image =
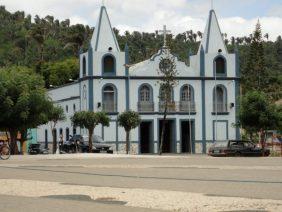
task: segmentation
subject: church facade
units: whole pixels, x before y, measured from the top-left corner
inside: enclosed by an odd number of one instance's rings
[[[125,152],[125,133],[123,128],[117,125],[117,115],[127,110],[139,111],[142,121],[139,127],[131,131],[131,152],[135,154],[152,153],[158,153],[163,119],[164,104],[159,97],[161,92],[159,81],[160,77],[158,72],[160,59],[168,53],[172,57],[174,57],[178,73],[176,86],[172,89],[170,101],[168,107],[168,112],[163,150],[168,153],[206,153],[210,145],[216,140],[240,139],[240,130],[232,125],[236,122],[239,105],[237,99],[239,95],[239,70],[238,53],[230,54],[225,46],[214,9],[210,11],[205,31],[197,55],[189,55],[189,65],[179,61],[177,57],[171,54],[169,48],[165,45],[149,59],[134,65],[129,65],[129,50],[127,46],[121,51],[109,19],[106,8],[102,6],[88,51],[80,54],[80,76],[77,82],[49,90],[48,94],[55,103],[63,107],[67,117],[67,121],[58,123],[56,133],[58,138],[61,133],[66,141],[70,135],[79,134],[83,135],[87,133],[86,129],[74,128],[71,123],[70,118],[76,111],[105,111],[111,119],[109,127],[98,126],[95,130],[95,135],[101,136],[108,144],[112,145],[114,151],[120,153]],[[49,125],[45,125],[38,128],[38,142],[47,143],[52,141],[52,135]]]

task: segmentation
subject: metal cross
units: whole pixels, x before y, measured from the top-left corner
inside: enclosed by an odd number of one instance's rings
[[[105,0],[102,0],[102,6],[105,6]]]
[[[211,7],[212,11],[214,8],[214,4],[213,0],[211,0]]]
[[[167,47],[167,34],[170,33],[171,33],[171,31],[166,29],[166,25],[164,25],[163,28],[163,30],[159,30],[159,33],[163,33],[164,37],[164,47]]]

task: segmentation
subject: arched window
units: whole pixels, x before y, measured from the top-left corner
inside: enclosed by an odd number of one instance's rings
[[[60,128],[59,133],[60,136],[63,135],[63,130],[64,129]]]
[[[69,141],[69,128],[66,128],[66,141]]]
[[[188,101],[193,102],[194,100],[194,91],[191,85],[186,85],[182,87],[181,92],[181,101],[184,102],[190,102]]]
[[[73,136],[76,135],[76,128],[74,126],[73,131]]]
[[[73,104],[73,108],[74,114],[76,111],[76,106],[77,105]]]
[[[143,85],[140,90],[140,101],[143,102],[150,102],[152,98],[151,99],[151,94],[149,86],[145,85]]]
[[[180,111],[185,112],[196,112],[196,110],[194,100],[194,90],[192,86],[190,85],[185,85],[181,88],[180,95]]]
[[[117,105],[116,100],[116,91],[115,87],[111,85],[108,85],[104,87],[103,92],[103,110],[106,112],[116,112]]]
[[[107,75],[111,75],[115,74],[115,60],[113,56],[111,55],[106,55],[103,59],[103,74]]]
[[[68,113],[68,105],[66,105],[66,113]]]
[[[83,77],[87,76],[86,75],[86,60],[85,56],[83,56],[82,67],[83,73]]]
[[[216,113],[227,112],[227,91],[225,87],[221,85],[219,85],[215,87],[213,96],[214,100],[214,112]]]
[[[222,75],[226,74],[226,62],[224,58],[220,56],[221,57],[217,57],[215,60],[215,64],[216,74],[218,75]]]
[[[169,88],[162,85],[160,89],[160,101],[163,102],[166,100],[167,97],[168,102],[173,102],[173,88],[171,87]]]

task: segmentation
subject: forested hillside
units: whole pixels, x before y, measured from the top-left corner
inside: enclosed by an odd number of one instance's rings
[[[32,21],[32,17],[21,11],[11,13],[2,6],[0,8],[0,67],[11,66],[26,66],[31,68],[37,73],[41,74],[45,80],[45,84],[47,88],[51,85],[57,86],[66,83],[71,79],[77,79],[78,75],[78,53],[80,49],[86,50],[89,44],[90,39],[94,29],[88,26],[79,24],[75,25],[71,25],[69,20],[60,21],[51,16],[42,17],[36,16]],[[259,79],[264,81],[269,85],[266,91],[275,99],[281,98],[282,72],[282,40],[280,35],[275,42],[268,40],[268,34],[263,35],[262,47],[265,67],[266,69]],[[135,63],[147,59],[159,49],[163,43],[162,36],[157,33],[125,32],[122,36],[116,28],[115,30],[121,49],[128,43],[130,52],[130,62]],[[240,57],[243,82],[244,87],[251,86],[252,79],[256,73],[247,71],[250,69],[250,62],[252,53],[250,47],[254,39],[252,34],[247,37],[232,37],[228,40],[226,34],[222,34],[230,52],[234,52],[235,46],[238,46]],[[177,35],[169,36],[168,41],[169,46],[174,54],[178,55],[181,60],[186,62],[189,51],[195,55],[203,33],[190,31],[187,25],[187,31]]]

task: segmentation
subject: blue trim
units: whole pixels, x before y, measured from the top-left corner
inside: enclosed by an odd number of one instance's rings
[[[118,131],[118,122],[116,119],[116,150],[118,153],[119,149],[119,144]]]
[[[173,140],[170,144],[171,153],[176,153],[177,151],[177,137],[176,124],[176,120],[178,119],[174,118],[167,118],[166,121],[172,121],[173,123],[173,132],[172,134]],[[164,118],[158,118],[157,121],[157,142],[158,146],[157,144],[158,149],[157,150],[159,150],[160,144],[160,128],[159,124],[160,126],[160,121],[164,120],[162,119]],[[158,152],[160,151],[156,151]]]
[[[163,112],[138,112],[140,116],[141,115],[163,115]],[[187,112],[167,112],[168,115],[187,115]],[[196,112],[191,112],[190,115],[195,115],[198,113]]]
[[[89,111],[94,111],[94,90],[93,79],[90,79],[89,82],[88,91],[89,89],[89,95],[88,99],[89,105]],[[89,76],[93,76],[93,50],[90,45],[88,52],[88,72]]]
[[[126,80],[126,110],[129,111],[130,109],[130,95],[129,86],[130,88],[129,84],[130,78],[128,65],[129,63],[129,49],[127,44],[126,42],[125,49],[125,72],[127,77]]]
[[[218,122],[226,123],[226,137],[227,139],[225,140],[229,140],[229,124],[228,120],[217,120],[219,121],[213,120],[213,141],[215,142],[216,141],[215,138],[215,123]]]
[[[101,61],[102,69],[101,67],[102,72],[102,76],[116,76],[116,59],[114,55],[109,53],[108,53],[104,55],[103,56]],[[114,66],[112,72],[106,73],[105,72],[105,66],[104,61],[105,57],[109,57],[108,56],[112,57],[114,62]]]
[[[227,62],[226,58],[222,55],[218,55],[214,58],[213,63],[213,76],[222,77],[227,77]],[[224,61],[224,73],[217,73],[216,66],[216,60],[220,58],[222,58]]]
[[[140,125],[139,124],[138,135],[138,154],[142,154],[141,151],[141,128],[140,126],[142,122],[152,123],[151,124],[150,140],[149,142],[149,152],[150,154],[154,154],[154,142],[155,144],[154,139],[154,119],[142,119]]]
[[[105,87],[108,87],[109,86],[113,88],[114,92],[114,107],[116,107],[116,111],[114,111],[107,114],[111,114],[115,115],[118,114],[118,92],[117,88],[114,84],[110,83],[106,83],[108,84],[103,85],[101,92],[102,90],[102,105],[104,102],[104,91]],[[103,109],[103,104],[102,107]]]
[[[201,44],[200,57],[200,75],[201,77],[205,77],[205,55],[204,50],[202,45]]]
[[[203,46],[201,46],[200,57],[200,73],[202,78],[201,80],[201,84],[202,106],[202,134],[203,148],[203,152],[206,152],[206,94],[205,77],[205,55],[204,51]]]
[[[205,96],[206,96],[205,86],[205,82],[206,81],[202,80],[202,108],[202,132],[203,148],[203,152],[206,152],[206,103],[205,99],[206,100]]]
[[[144,83],[140,85],[138,89],[138,100],[140,103],[141,99],[141,94],[140,96],[141,92],[141,88],[144,86],[147,86],[149,88],[150,92],[150,101],[148,102],[153,103],[154,96],[153,95],[153,87],[148,83]]]
[[[191,126],[192,134],[191,139],[192,137],[191,145],[192,143],[191,148],[191,153],[195,154],[195,133],[196,135],[195,130],[195,119],[179,119],[179,123],[180,137],[180,151],[182,154],[182,132],[181,134],[182,130],[182,122],[191,122]]]
[[[100,78],[107,79],[124,79],[124,80],[128,77],[126,76],[90,76],[86,77],[82,78],[84,79],[79,79],[79,81],[83,81],[91,79],[102,79]],[[162,78],[163,77],[155,76],[130,76],[130,79],[133,80],[161,80]],[[210,80],[214,81],[214,77],[201,77],[203,76],[197,77],[187,77],[181,76],[183,77],[175,77],[176,80]],[[233,77],[217,77],[217,80],[220,81],[220,80],[225,81],[234,80],[238,80],[241,78]],[[71,84],[69,84],[65,85],[60,87],[65,87],[69,85]],[[55,90],[53,89],[48,89],[51,90]],[[73,83],[72,84],[76,84],[74,83]]]

